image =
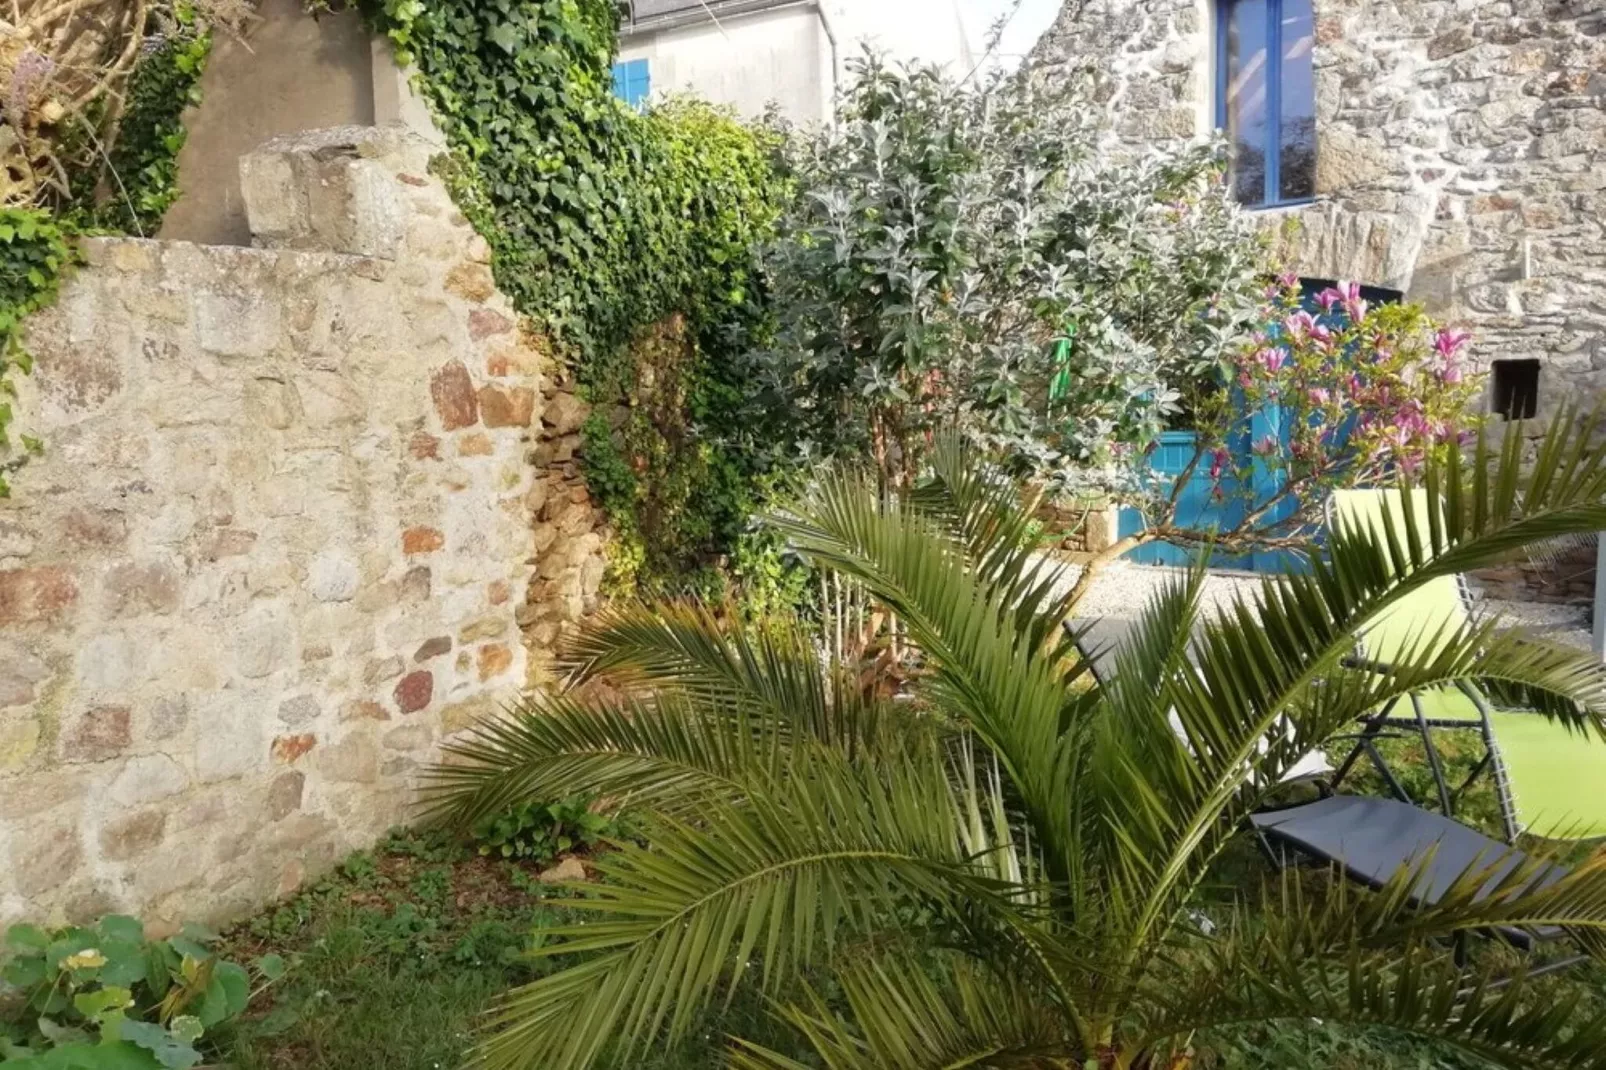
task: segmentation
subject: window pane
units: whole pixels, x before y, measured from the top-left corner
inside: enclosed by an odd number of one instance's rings
[[[1280,51],[1280,137],[1281,151],[1278,195],[1280,200],[1298,200],[1314,196],[1314,176],[1316,149],[1314,86],[1312,65],[1313,27],[1311,0],[1281,0]]]
[[[1234,196],[1243,204],[1265,203],[1265,149],[1268,123],[1266,66],[1267,60],[1267,25],[1266,0],[1238,0],[1229,6],[1225,57],[1227,130],[1232,147],[1232,176]]]

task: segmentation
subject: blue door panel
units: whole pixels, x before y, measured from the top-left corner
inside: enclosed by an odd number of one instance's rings
[[[1190,476],[1177,498],[1176,521],[1179,526],[1200,530],[1231,530],[1242,521],[1246,496],[1237,493],[1231,476],[1223,476],[1223,492],[1219,497],[1205,457]],[[1284,438],[1280,409],[1272,407],[1252,415],[1247,435],[1229,444],[1232,471],[1249,461],[1253,507],[1271,501],[1280,487],[1280,477],[1253,456],[1252,443],[1267,437]],[[1197,446],[1197,434],[1186,431],[1163,432],[1150,463],[1163,480],[1164,493],[1168,493],[1192,460]],[[1283,551],[1261,551],[1240,555],[1212,554],[1211,563],[1214,567],[1276,572],[1298,567],[1296,556]],[[1165,542],[1153,542],[1129,552],[1127,559],[1140,564],[1187,566],[1197,559],[1197,551]],[[1128,507],[1121,511],[1118,535],[1124,537],[1140,532],[1144,527],[1140,511]],[[1295,507],[1295,501],[1281,501],[1267,511],[1264,522],[1273,523],[1286,517]]]

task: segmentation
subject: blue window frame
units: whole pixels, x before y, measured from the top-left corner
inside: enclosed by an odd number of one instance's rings
[[[1216,122],[1229,136],[1232,157],[1231,184],[1235,198],[1246,206],[1261,207],[1303,202],[1314,198],[1316,147],[1313,53],[1314,25],[1311,0],[1218,0],[1216,55]]]
[[[628,105],[639,109],[645,106],[651,91],[651,85],[649,63],[647,59],[640,59],[613,63],[612,72],[613,94]]]

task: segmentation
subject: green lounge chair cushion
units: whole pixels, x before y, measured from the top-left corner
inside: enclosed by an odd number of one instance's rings
[[[1576,733],[1533,713],[1492,710],[1490,727],[1499,748],[1514,801],[1516,824],[1535,835],[1568,840],[1606,837],[1606,742]],[[1454,576],[1434,580],[1393,605],[1362,634],[1362,654],[1368,660],[1390,663],[1412,654],[1430,653],[1438,646],[1427,637],[1461,628],[1470,618]],[[1332,511],[1347,524],[1368,526],[1380,538],[1385,537],[1384,502],[1389,501],[1396,521],[1395,538],[1403,543],[1405,534],[1398,523],[1400,492],[1396,490],[1335,491]],[[1475,703],[1456,687],[1440,687],[1419,694],[1424,716],[1431,722],[1450,722],[1477,729],[1482,721]],[[1425,490],[1412,492],[1412,508],[1424,538],[1428,530],[1429,503]],[[1413,722],[1416,714],[1407,699],[1390,711],[1391,722]]]
[[[1512,791],[1519,825],[1527,832],[1542,837],[1570,840],[1606,837],[1606,744],[1596,737],[1574,732],[1535,713],[1493,710],[1491,722]]]
[[[1469,727],[1480,727],[1481,715],[1474,701],[1456,686],[1443,686],[1420,692],[1416,697],[1420,702],[1423,714],[1430,722],[1449,722],[1464,723]],[[1415,712],[1408,698],[1396,705],[1390,715],[1391,720],[1415,722]]]
[[[1456,577],[1446,576],[1434,579],[1390,606],[1361,635],[1363,657],[1388,664],[1409,656],[1430,656],[1443,646],[1443,638],[1465,626],[1469,618]],[[1401,498],[1398,490],[1351,490],[1334,492],[1333,513],[1347,525],[1368,529],[1381,541],[1387,539],[1384,501],[1389,501],[1397,539],[1404,545],[1403,525],[1399,524]],[[1412,491],[1412,506],[1423,540],[1427,538],[1430,510],[1425,490]]]

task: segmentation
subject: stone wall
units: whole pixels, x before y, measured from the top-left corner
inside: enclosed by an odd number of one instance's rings
[[[96,238],[57,306],[32,322],[28,341],[39,362],[18,407],[48,450],[14,479],[14,498],[0,504],[0,920],[80,918],[111,909],[141,914],[158,925],[226,918],[283,892],[411,815],[420,764],[434,759],[439,742],[513,698],[532,668],[518,624],[548,641],[593,598],[602,569],[597,519],[569,467],[582,408],[493,285],[488,251],[427,172],[428,145],[399,131],[347,128],[271,143],[244,161],[242,191],[259,249]]]
[[[1440,318],[1473,332],[1472,358],[1484,366],[1501,359],[1540,359],[1539,416],[1543,419],[1565,400],[1587,400],[1606,386],[1606,0],[1316,0],[1317,198],[1311,206],[1265,211],[1268,227],[1298,221],[1280,240],[1282,257],[1307,278],[1348,279],[1399,290]],[[1037,58],[1056,77],[1084,64],[1098,72],[1117,138],[1136,145],[1208,136],[1214,123],[1213,0],[1073,0],[1038,46]]]

